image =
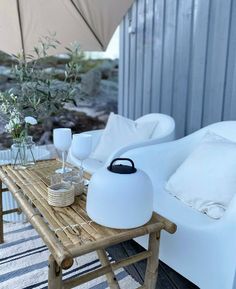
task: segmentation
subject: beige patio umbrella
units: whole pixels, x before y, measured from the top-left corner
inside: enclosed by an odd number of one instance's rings
[[[115,30],[120,23],[122,19],[134,0],[0,0],[0,50],[10,54],[15,54],[22,51],[26,54],[32,53],[33,47],[37,44],[40,37],[47,36],[51,33],[56,33],[56,39],[61,42],[61,46],[58,47],[56,52],[61,53],[64,47],[75,41],[79,43],[83,51],[102,51],[106,49]]]

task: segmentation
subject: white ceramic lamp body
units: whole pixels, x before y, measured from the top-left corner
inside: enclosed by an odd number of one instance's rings
[[[106,168],[102,168],[95,173],[92,177],[89,184],[87,198],[87,212],[90,218],[97,223],[109,227],[119,229],[129,229],[141,226],[149,221],[153,212],[153,190],[151,181],[147,174],[140,170],[138,170],[134,173],[130,174],[120,174],[111,172]]]

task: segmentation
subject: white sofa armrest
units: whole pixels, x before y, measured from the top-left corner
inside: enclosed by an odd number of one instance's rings
[[[106,162],[106,165],[109,165],[113,159],[117,158],[129,151],[133,150],[137,148],[141,148],[158,144],[165,142],[173,141],[175,136],[173,131],[173,133],[167,136],[166,134],[161,137],[157,139],[150,139],[134,144],[126,146],[123,147],[114,152],[108,159]]]
[[[153,178],[155,174],[154,180],[157,176],[158,179],[167,180],[170,176],[181,164],[191,152],[194,146],[189,145],[189,142],[184,139],[176,141],[165,143],[158,144],[136,148],[131,150],[129,150],[123,153],[121,156],[130,158],[135,162],[135,166],[143,170],[149,174]]]

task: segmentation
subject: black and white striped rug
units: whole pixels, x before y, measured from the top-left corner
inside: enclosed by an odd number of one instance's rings
[[[47,288],[48,264],[47,259],[48,261],[49,252],[36,232],[29,223],[24,224],[4,224],[4,236],[5,242],[0,245],[0,289],[38,289]],[[63,271],[63,279],[66,279],[83,274],[100,267],[100,263],[97,257],[96,253],[91,253],[76,259],[73,266],[69,270]],[[128,289],[136,288],[140,286],[123,268],[115,272],[121,288]],[[108,288],[106,278],[102,276],[83,285],[78,286],[74,288],[87,289],[103,289]]]

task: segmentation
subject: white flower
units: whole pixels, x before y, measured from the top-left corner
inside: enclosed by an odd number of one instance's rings
[[[17,100],[17,96],[12,93],[11,92],[10,96],[13,100]]]
[[[14,116],[14,117],[10,119],[9,124],[13,125],[11,126],[16,125],[21,123],[19,116],[18,118],[18,116]]]
[[[10,112],[11,119],[12,118],[17,118],[15,117],[19,118],[20,116],[20,115],[19,111],[15,108],[13,108]]]
[[[0,107],[0,111],[4,112],[2,113],[7,113],[7,108],[6,104],[2,103]]]
[[[12,132],[12,128],[10,124],[11,123],[5,125],[5,130],[10,133]]]
[[[37,121],[34,117],[28,116],[24,118],[25,123],[32,125],[36,125],[37,123]]]
[[[15,129],[16,125],[19,125],[20,124],[20,120],[19,117],[16,116],[16,117],[10,119],[9,123],[7,124],[6,124],[5,128],[7,132],[11,133]]]

